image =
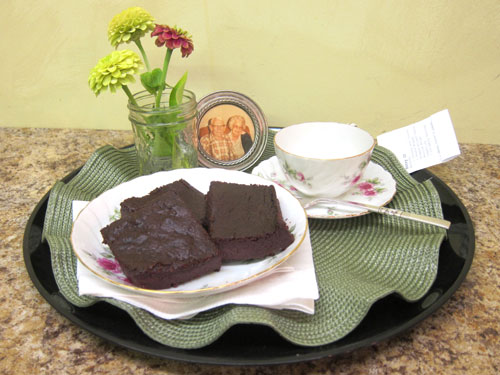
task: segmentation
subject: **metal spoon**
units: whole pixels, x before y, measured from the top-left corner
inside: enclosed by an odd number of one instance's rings
[[[411,220],[437,226],[448,230],[452,222],[446,220],[427,216],[403,211],[396,209],[381,206],[377,206],[350,201],[338,200],[330,198],[323,198],[313,197],[309,198],[303,197],[299,198],[305,210],[306,209],[319,204],[330,204],[361,208],[373,212],[381,214],[385,214]]]

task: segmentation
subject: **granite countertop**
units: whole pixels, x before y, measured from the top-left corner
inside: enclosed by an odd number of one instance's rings
[[[7,374],[286,374],[409,374],[420,373],[439,374],[496,374],[500,372],[500,259],[498,254],[500,239],[500,145],[461,144],[462,155],[454,160],[429,169],[452,188],[467,208],[474,224],[476,237],[476,251],[474,261],[466,279],[458,290],[445,305],[417,326],[404,334],[363,349],[331,358],[289,365],[250,367],[233,367],[193,364],[161,359],[124,349],[95,336],[70,322],[47,303],[34,286],[25,268],[22,251],[23,235],[29,217],[36,205],[55,182],[83,164],[97,147],[109,144],[119,147],[133,143],[131,131],[0,128],[0,179],[3,183],[0,199],[1,204],[0,309],[0,374]]]

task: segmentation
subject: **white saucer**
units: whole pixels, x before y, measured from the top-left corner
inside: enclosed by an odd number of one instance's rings
[[[382,167],[374,162],[370,162],[361,178],[354,184],[350,190],[341,196],[335,199],[346,200],[380,206],[388,204],[392,199],[396,192],[396,183],[391,174]],[[288,182],[279,164],[277,157],[274,156],[258,164],[252,171],[253,174],[274,182],[287,189],[299,199],[304,196]],[[336,207],[319,205],[306,209],[307,216],[311,218],[330,219],[335,219],[355,217],[369,213],[370,212],[361,208],[340,206]]]

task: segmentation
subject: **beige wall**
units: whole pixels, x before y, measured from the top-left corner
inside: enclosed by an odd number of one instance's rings
[[[189,69],[188,87],[197,93],[198,98],[217,90],[231,90],[247,94],[260,105],[272,127],[308,121],[354,122],[374,135],[418,121],[444,108],[449,109],[460,142],[500,143],[500,0],[440,0],[426,1],[404,0],[361,0],[357,1],[327,0],[298,1],[282,0],[238,1],[234,0],[68,1],[41,0],[33,1],[3,0],[0,16],[0,83],[0,126],[129,129],[125,94],[104,93],[96,99],[86,84],[89,70],[112,49],[107,40],[107,24],[115,14],[130,6],[143,6],[161,23],[181,26],[193,35],[196,51],[187,59],[181,59],[178,51],[173,56],[169,76],[171,82]],[[160,67],[164,51],[155,47],[152,39],[148,37],[143,42],[153,65]]]

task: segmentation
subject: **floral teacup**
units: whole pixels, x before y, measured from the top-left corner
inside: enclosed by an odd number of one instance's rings
[[[311,196],[334,197],[340,196],[358,182],[370,160],[375,143],[374,138],[367,132],[357,127],[351,125],[329,122],[318,122],[294,125],[284,128],[277,133],[274,140],[275,152],[289,183],[302,194]]]

